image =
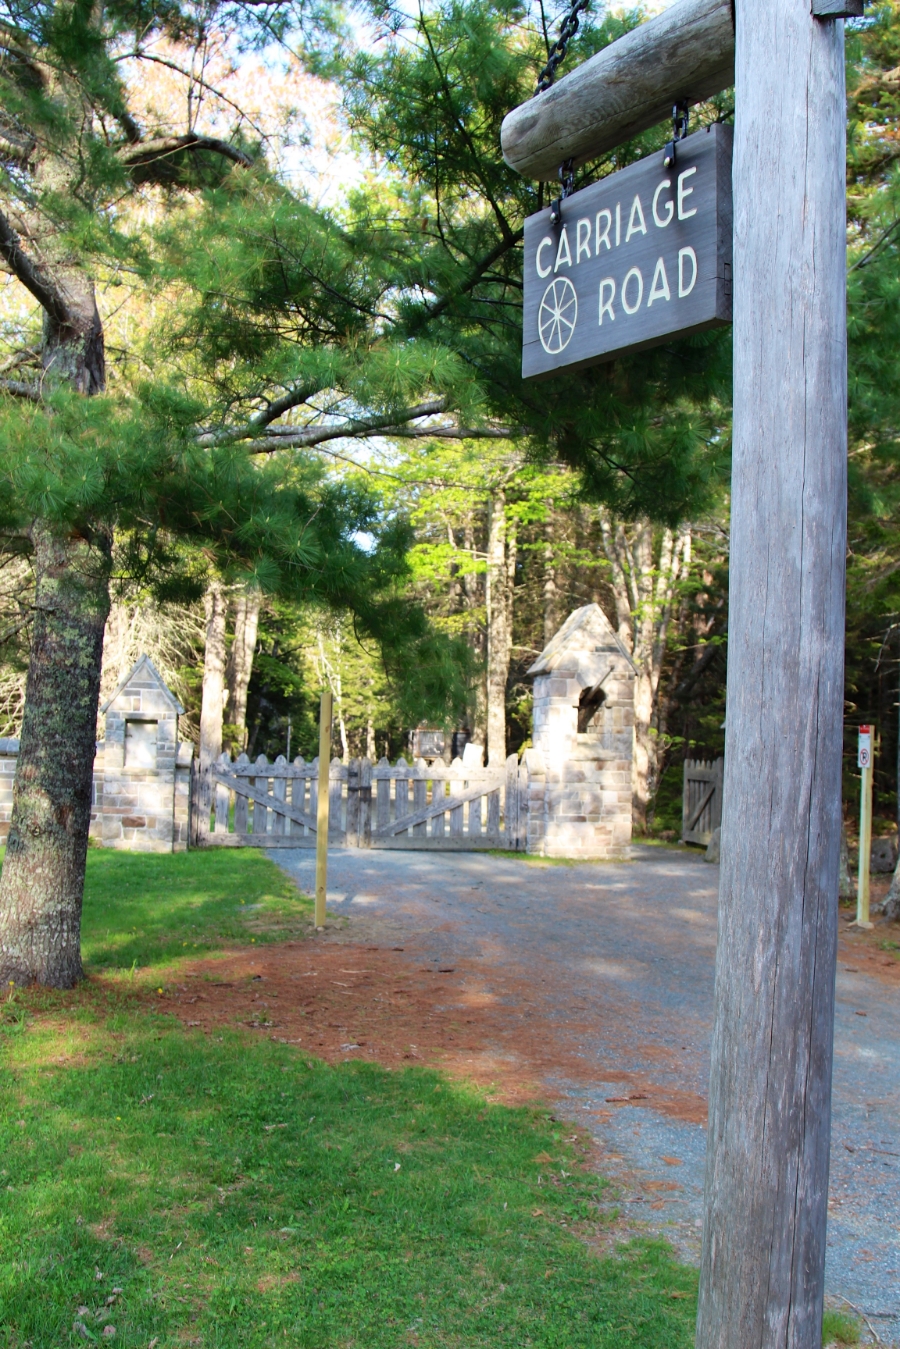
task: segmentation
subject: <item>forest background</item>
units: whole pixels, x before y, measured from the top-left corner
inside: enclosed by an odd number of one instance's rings
[[[118,565],[104,638],[101,698],[108,695],[145,650],[186,706],[181,732],[215,751],[316,754],[318,691],[326,681],[336,694],[335,754],[410,755],[411,709],[482,744],[498,759],[529,744],[531,692],[527,669],[573,607],[597,601],[632,654],[636,667],[635,827],[668,836],[679,831],[682,760],[723,753],[727,635],[730,333],[722,331],[532,388],[519,379],[522,219],[544,203],[544,191],[509,172],[499,158],[499,121],[528,94],[560,15],[478,0],[414,11],[381,3],[302,15],[292,28],[283,5],[268,6],[269,30],[251,36],[240,7],[210,10],[211,22],[160,27],[144,45],[141,83],[128,86],[134,109],[177,139],[203,134],[240,149],[239,172],[264,155],[293,225],[302,210],[306,236],[266,234],[266,263],[290,261],[291,283],[302,291],[304,360],[334,356],[332,371],[283,408],[267,442],[251,441],[249,460],[355,503],[343,525],[364,563],[390,542],[390,593],[429,618],[435,663],[456,659],[461,676],[412,698],[402,642],[333,586],[296,595],[251,548],[225,558],[216,540],[179,536],[179,585],[161,584],[133,565]],[[847,26],[851,513],[847,629],[845,799],[851,821],[856,798],[855,725],[872,720],[882,737],[874,781],[881,829],[894,828],[897,812],[900,602],[896,572],[900,380],[900,2],[889,0]],[[140,219],[145,257],[104,252],[100,289],[111,382],[131,391],[159,365],[186,397],[214,385],[222,407],[252,404],[258,435],[275,423],[276,395],[261,395],[237,368],[240,359],[278,388],[285,295],[273,300],[260,280],[259,203],[208,174],[178,187],[152,176],[126,210]],[[35,607],[33,554],[10,531],[0,573],[0,735],[20,733]],[[41,311],[9,275],[0,300],[0,389],[13,409],[34,401]],[[593,8],[568,60],[582,60],[645,16]],[[655,150],[667,136],[663,127],[580,171],[579,186]],[[417,354],[390,387],[387,337]],[[729,93],[694,111],[701,123],[733,116]],[[214,326],[208,315],[224,295],[229,324]],[[178,241],[188,229],[198,242],[188,257]],[[360,310],[366,337],[345,315]]]

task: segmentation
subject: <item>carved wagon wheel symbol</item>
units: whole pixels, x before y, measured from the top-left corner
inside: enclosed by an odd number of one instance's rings
[[[564,350],[571,338],[574,331],[577,318],[577,297],[573,284],[566,278],[556,278],[547,288],[541,300],[538,317],[539,334],[542,346],[548,354],[556,354]]]

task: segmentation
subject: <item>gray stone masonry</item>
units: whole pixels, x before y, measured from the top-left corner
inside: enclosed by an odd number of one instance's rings
[[[553,857],[628,858],[631,840],[631,770],[634,716],[633,709],[634,668],[629,655],[598,605],[591,604],[573,612],[527,673],[534,675],[533,748],[526,752],[525,763],[528,770],[528,852]],[[585,729],[578,731],[580,713]]]
[[[178,740],[178,718],[184,711],[147,656],[142,656],[110,699],[99,710],[105,717],[105,739],[98,743],[94,766],[90,835],[105,847],[147,852],[173,852],[187,849],[192,745]],[[0,838],[8,835],[12,806],[12,787],[19,741],[0,739]]]

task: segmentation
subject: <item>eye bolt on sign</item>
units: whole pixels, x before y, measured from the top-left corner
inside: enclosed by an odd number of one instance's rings
[[[558,225],[551,225],[549,208],[526,219],[523,354],[523,377],[541,377],[563,369],[577,369],[732,321],[731,263],[732,237],[731,163],[732,130],[716,124],[677,143],[675,165],[666,169],[660,152],[566,198]]]

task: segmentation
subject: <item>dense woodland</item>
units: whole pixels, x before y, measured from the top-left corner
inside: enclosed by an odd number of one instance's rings
[[[637,671],[634,801],[637,830],[677,830],[682,758],[723,753],[727,643],[730,333],[722,329],[534,386],[520,380],[522,223],[547,195],[502,164],[498,133],[503,114],[531,94],[561,15],[507,0],[445,0],[415,11],[380,0],[356,3],[89,4],[7,0],[0,18],[0,257],[4,271],[0,317],[0,733],[21,736],[22,787],[12,836],[44,840],[56,885],[79,897],[86,835],[83,818],[97,703],[146,650],[187,706],[184,728],[207,759],[222,749],[314,754],[317,692],[326,681],[336,694],[335,753],[404,754],[414,725],[465,729],[496,758],[527,745],[530,721],[528,666],[573,606],[598,601],[633,655]],[[900,4],[890,0],[847,26],[851,524],[848,580],[845,799],[853,816],[855,725],[873,719],[881,736],[876,795],[883,830],[896,816],[900,607],[896,577],[900,313]],[[591,8],[567,61],[581,60],[642,20],[642,10]],[[578,171],[580,186],[660,148],[670,132],[663,126]],[[10,848],[0,902],[34,890],[37,862]],[[692,111],[693,126],[733,117],[728,93]]]

